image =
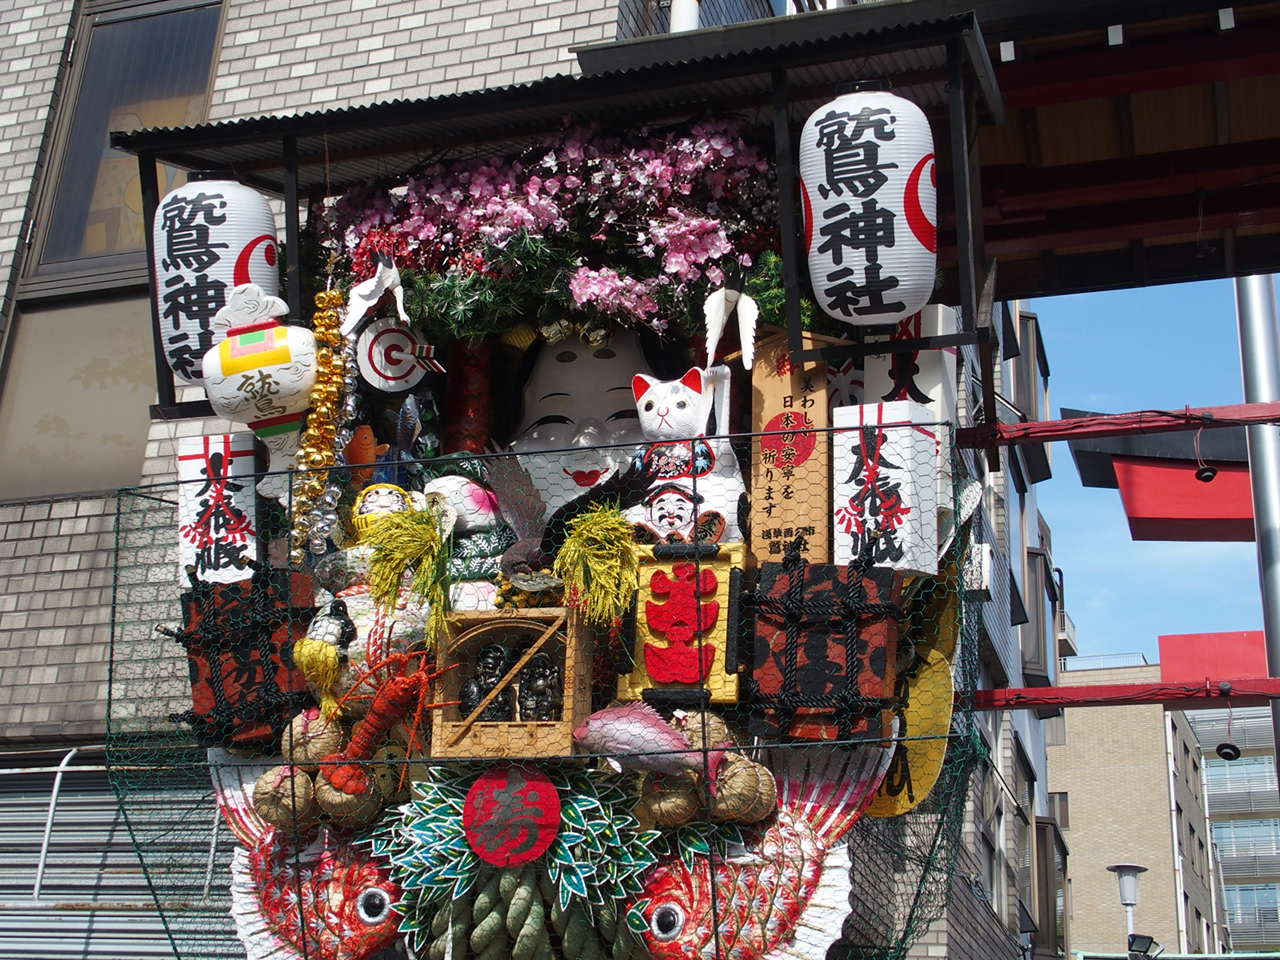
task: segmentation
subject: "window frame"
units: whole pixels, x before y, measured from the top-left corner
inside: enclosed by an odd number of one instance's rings
[[[63,58],[63,68],[52,109],[52,117],[45,137],[44,162],[38,173],[34,200],[23,235],[24,251],[21,272],[15,291],[18,302],[28,304],[41,300],[86,295],[125,288],[147,288],[150,269],[146,249],[137,252],[78,258],[52,269],[42,263],[52,225],[55,193],[65,167],[77,107],[86,77],[95,27],[210,7],[219,8],[208,73],[204,87],[202,117],[208,119],[226,21],[224,0],[86,0],[69,29],[71,38]]]

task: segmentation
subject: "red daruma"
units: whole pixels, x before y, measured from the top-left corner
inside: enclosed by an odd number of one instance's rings
[[[934,287],[937,244],[936,164],[931,130],[923,112],[914,103],[886,92],[859,92],[840,96],[816,110],[806,121],[801,136],[799,161],[808,265],[816,302],[831,317],[854,326],[893,323],[916,312],[928,302]]]

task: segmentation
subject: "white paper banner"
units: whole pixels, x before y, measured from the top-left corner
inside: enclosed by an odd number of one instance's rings
[[[250,432],[209,436],[180,438],[177,442],[179,577],[179,582],[186,583],[185,567],[194,566],[201,580],[228,583],[250,578],[253,572],[241,562],[256,558],[256,531],[254,525],[254,437]]]
[[[939,436],[930,411],[918,403],[900,402],[841,407],[833,410],[833,536],[835,563],[848,564],[856,560],[865,545],[873,539],[872,565],[925,574],[936,574],[938,568]]]

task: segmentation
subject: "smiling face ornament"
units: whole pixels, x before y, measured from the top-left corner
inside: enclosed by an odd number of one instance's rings
[[[643,439],[631,391],[631,380],[636,370],[646,366],[637,338],[620,333],[604,345],[591,345],[577,338],[546,346],[538,358],[524,390],[524,418],[511,450],[524,455],[520,459],[547,506],[548,514],[627,465]]]

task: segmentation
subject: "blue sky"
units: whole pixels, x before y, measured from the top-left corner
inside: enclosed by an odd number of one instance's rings
[[[1262,623],[1254,543],[1189,543],[1133,542],[1117,490],[1084,489],[1065,442],[1053,448],[1053,478],[1037,485],[1040,510],[1052,529],[1054,561],[1065,573],[1067,609],[1076,624],[1081,655],[1140,651],[1155,663],[1159,634],[1259,629]],[[1107,412],[1237,403],[1242,397],[1232,281],[1224,280],[1034,300],[1025,306],[1038,314],[1051,367],[1050,400],[1055,418],[1063,406]]]

